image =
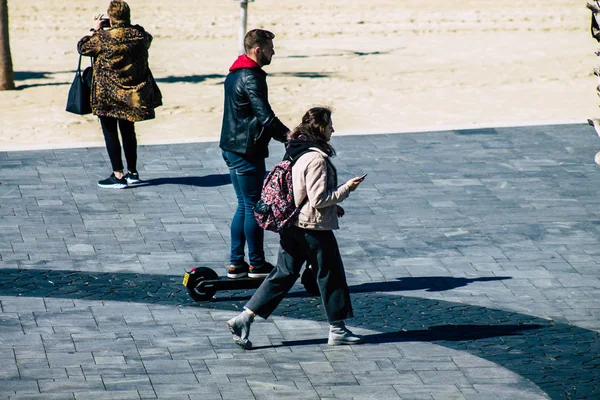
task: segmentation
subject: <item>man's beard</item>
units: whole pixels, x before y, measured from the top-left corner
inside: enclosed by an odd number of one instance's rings
[[[259,59],[259,63],[263,66],[265,65],[269,65],[271,62],[271,57],[264,55],[261,51]]]

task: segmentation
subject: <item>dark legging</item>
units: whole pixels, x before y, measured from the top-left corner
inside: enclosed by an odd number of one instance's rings
[[[111,163],[113,171],[123,171],[124,169],[121,154],[121,146],[117,129],[117,125],[122,137],[123,145],[123,149],[129,172],[137,172],[136,166],[137,160],[137,142],[134,127],[134,123],[126,120],[100,116],[99,117],[106,145],[107,150]]]

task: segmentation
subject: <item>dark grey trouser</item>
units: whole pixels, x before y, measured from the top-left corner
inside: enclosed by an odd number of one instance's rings
[[[351,302],[343,264],[336,239],[332,231],[306,230],[293,226],[280,232],[280,247],[276,269],[274,269],[257,290],[245,307],[265,319],[269,317],[298,279],[301,268],[306,260],[312,266],[320,290],[322,302],[329,322],[343,320],[353,315]]]

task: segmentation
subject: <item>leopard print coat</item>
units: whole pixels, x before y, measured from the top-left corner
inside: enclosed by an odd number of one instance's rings
[[[139,25],[121,24],[115,24],[110,29],[96,31],[92,35],[81,38],[77,46],[78,52],[83,55],[93,57],[93,74],[91,96],[92,113],[96,115],[121,119],[133,122],[152,119],[156,116],[154,109],[162,104],[162,96],[149,68],[148,59],[148,50],[152,41],[152,36]]]

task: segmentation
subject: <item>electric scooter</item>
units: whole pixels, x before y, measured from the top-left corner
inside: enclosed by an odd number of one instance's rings
[[[213,269],[205,267],[193,267],[190,271],[185,273],[183,279],[182,283],[187,289],[188,293],[193,300],[198,301],[206,301],[212,299],[217,291],[249,289],[258,288],[265,278],[240,278],[232,279],[225,277],[219,276]],[[308,264],[304,269],[301,278],[301,283],[309,294],[316,296],[320,294],[319,288],[312,270]]]

